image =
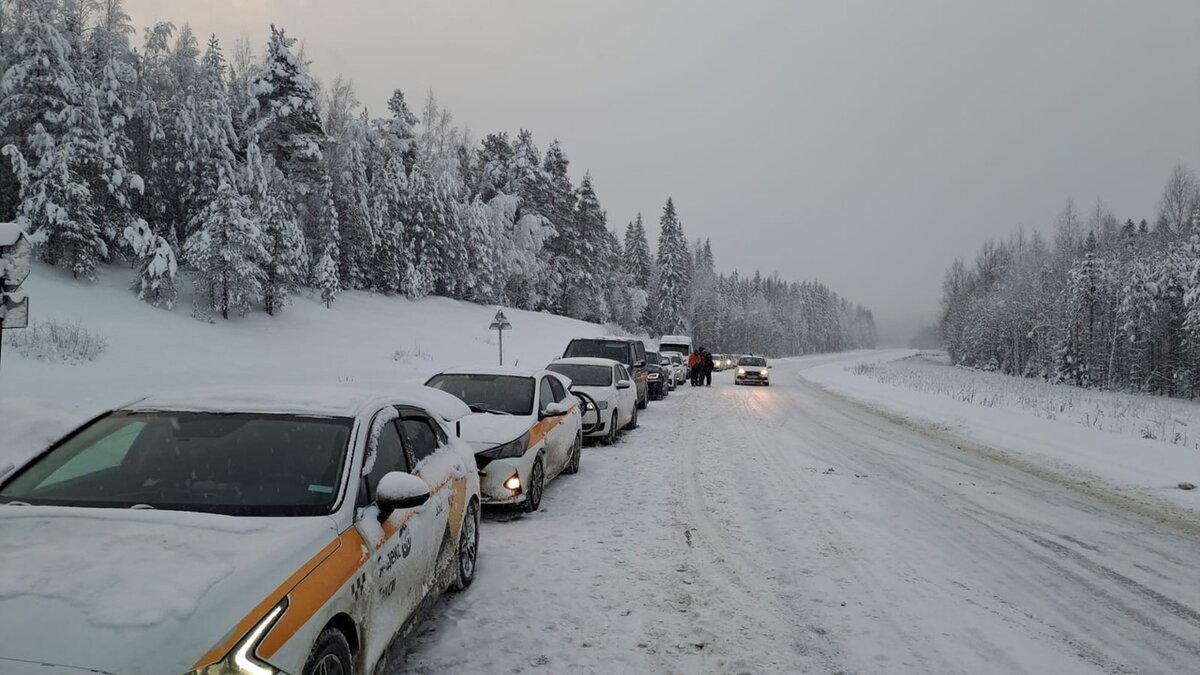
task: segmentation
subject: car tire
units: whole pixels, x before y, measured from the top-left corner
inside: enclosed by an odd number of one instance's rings
[[[577,439],[572,450],[572,455],[568,462],[568,466],[564,469],[564,473],[572,475],[577,474],[579,470],[583,443],[582,432],[577,437]]]
[[[533,512],[539,510],[542,497],[544,493],[544,483],[545,479],[543,462],[540,457],[535,462],[530,474],[530,484],[526,499],[524,503],[524,507],[527,512]]]
[[[480,512],[478,501],[473,498],[470,501],[460,529],[458,552],[456,558],[457,573],[452,588],[460,592],[469,587],[473,582],[477,565]]]
[[[335,675],[339,674],[350,675],[353,671],[353,663],[348,640],[344,634],[339,629],[332,627],[326,627],[319,636],[312,649],[303,670],[303,675]]]
[[[636,405],[632,412],[632,415],[630,421],[626,426],[626,430],[632,430],[638,428],[639,424],[638,419],[638,411]]]
[[[603,445],[610,446],[616,443],[618,430],[617,427],[618,417],[616,412],[614,411],[611,418],[609,428],[604,437],[602,437],[601,442]]]

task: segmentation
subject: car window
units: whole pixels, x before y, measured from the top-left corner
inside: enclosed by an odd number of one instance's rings
[[[557,378],[549,378],[550,385],[554,399],[558,402],[563,402],[566,400],[567,396],[566,388],[562,384]]]
[[[628,370],[622,365],[618,364],[616,367],[617,371],[617,376],[618,380],[631,380]]]
[[[548,405],[554,402],[554,395],[550,385],[548,376],[542,379],[539,395],[539,411],[545,411]]]
[[[112,413],[91,423],[25,467],[0,488],[0,500],[59,506],[116,508],[147,507],[163,510],[195,511],[266,517],[326,515],[336,502],[354,420],[343,418],[320,418],[278,414],[186,412],[121,412]]]
[[[413,416],[407,416],[402,419],[401,424],[405,433],[405,438],[417,463],[436,452],[440,444],[438,436],[427,419]]]
[[[439,374],[427,381],[426,386],[450,393],[471,407],[473,412],[496,412],[524,416],[533,414],[534,391],[535,379],[528,377],[472,373],[470,374]]]
[[[612,368],[599,365],[569,364],[563,363],[561,364],[551,364],[548,369],[561,374],[569,378],[574,386],[607,386],[611,385]],[[560,384],[555,380],[551,380],[555,384]]]
[[[635,359],[635,351],[631,342],[619,340],[583,339],[572,340],[564,354],[564,358],[581,357],[604,358],[632,365]]]
[[[374,466],[367,478],[370,498],[373,502],[379,482],[386,473],[397,471],[409,472],[408,462],[401,436],[394,421],[386,424],[381,431],[379,439],[376,445]]]
[[[88,452],[83,452],[74,456],[53,472],[40,484],[39,488],[45,488],[61,482],[83,477],[117,467],[121,464],[135,441],[146,426],[146,422],[134,422],[120,428],[96,442]]]

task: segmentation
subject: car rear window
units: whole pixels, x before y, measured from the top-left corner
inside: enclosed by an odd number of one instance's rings
[[[602,358],[614,360],[629,365],[633,365],[630,357],[631,343],[615,340],[574,340],[569,345],[563,357],[568,358]]]
[[[612,382],[612,368],[608,366],[596,365],[568,364],[551,364],[547,369],[561,374],[569,378],[574,386],[610,386]]]

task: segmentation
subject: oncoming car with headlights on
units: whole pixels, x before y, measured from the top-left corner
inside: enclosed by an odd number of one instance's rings
[[[381,390],[337,386],[236,388],[145,398],[92,419],[0,482],[0,671],[8,675],[55,673],[107,673],[125,675],[312,675],[319,673],[369,674],[387,660],[398,637],[446,587],[466,588],[474,578],[478,545],[479,487],[469,448],[449,431],[469,411],[458,399],[419,387],[400,385]]]
[[[536,511],[540,506],[546,484],[561,473],[572,474],[578,472],[582,450],[582,417],[580,403],[569,391],[570,381],[551,371],[508,368],[468,369],[445,370],[429,379],[426,386],[451,394],[468,405],[472,414],[460,421],[462,438],[472,446],[480,478],[482,500],[485,505],[519,505],[528,511]]]
[[[769,366],[766,359],[762,357],[747,355],[739,358],[737,362],[737,369],[735,373],[735,385],[754,383],[769,386]]]
[[[598,437],[606,446],[615,443],[619,432],[625,429],[635,429],[638,424],[637,395],[633,380],[624,365],[609,359],[579,357],[556,360],[547,366],[548,370],[561,374],[571,380],[571,391],[586,394],[586,407],[582,421],[586,429],[590,430],[586,435],[590,437]]]

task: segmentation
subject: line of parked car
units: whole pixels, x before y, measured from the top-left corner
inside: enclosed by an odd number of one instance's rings
[[[147,397],[95,417],[22,466],[0,469],[0,589],[0,673],[19,675],[54,672],[207,675],[259,675],[378,672],[385,667],[397,638],[444,590],[470,587],[476,570],[481,507],[491,504],[538,510],[547,483],[559,474],[578,472],[585,437],[612,444],[621,432],[638,427],[638,413],[688,379],[683,359],[692,347],[686,336],[664,336],[656,353],[635,338],[579,338],[544,369],[468,368],[442,371],[420,386],[391,384],[218,389]]]

